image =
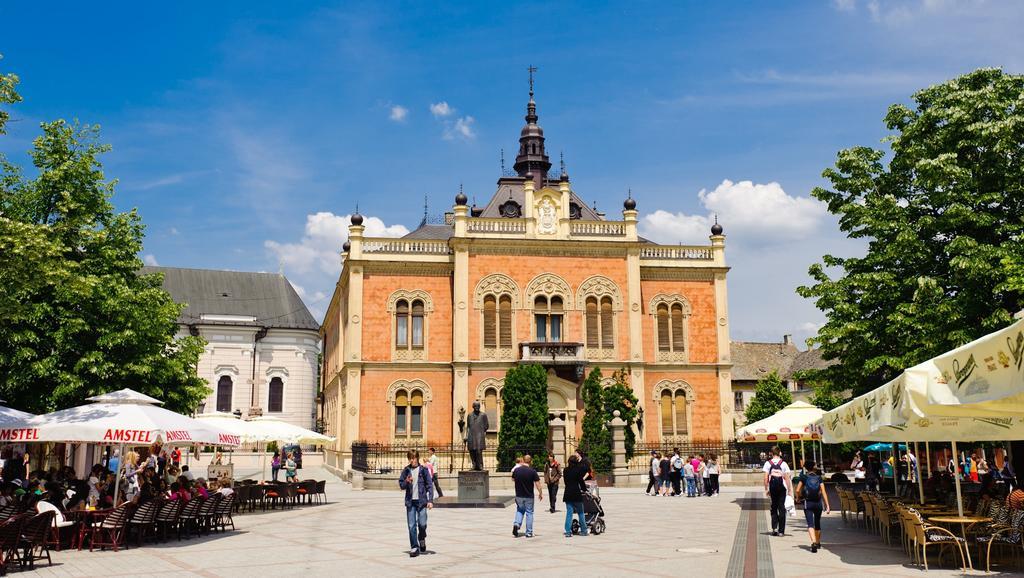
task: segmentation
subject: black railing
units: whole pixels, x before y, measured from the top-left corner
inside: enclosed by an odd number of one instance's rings
[[[650,467],[652,450],[664,455],[671,456],[675,448],[679,449],[680,454],[685,458],[702,454],[706,457],[714,455],[719,465],[724,468],[746,468],[758,462],[756,452],[752,455],[740,444],[733,440],[693,440],[691,441],[666,441],[654,443],[646,442],[638,442],[635,447],[634,454],[628,463],[628,468],[632,471],[640,472],[647,471]]]
[[[450,474],[462,470],[472,469],[472,461],[463,443],[430,443],[411,440],[406,442],[388,443],[373,443],[362,441],[352,442],[352,469],[369,474],[393,474],[397,476],[408,463],[407,451],[411,449],[418,450],[422,462],[429,458],[429,448],[434,448],[438,461],[438,474]],[[484,470],[498,472],[497,444],[491,444],[483,453]],[[547,452],[546,448],[523,447],[510,450],[516,455],[541,455]]]

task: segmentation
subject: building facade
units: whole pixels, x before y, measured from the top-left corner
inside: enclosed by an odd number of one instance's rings
[[[337,450],[346,457],[354,440],[387,443],[445,443],[460,439],[466,413],[479,400],[490,416],[494,436],[502,424],[501,392],[506,371],[518,363],[538,363],[547,368],[549,414],[565,420],[568,437],[580,435],[583,410],[578,390],[587,372],[598,366],[606,377],[623,368],[644,412],[638,433],[649,442],[732,439],[733,426],[724,234],[716,222],[706,246],[657,245],[637,236],[638,204],[629,196],[618,219],[608,220],[578,196],[564,167],[553,173],[531,90],[514,169],[498,179],[496,191],[485,207],[470,206],[461,190],[442,225],[427,222],[401,239],[364,238],[363,216],[353,214],[342,256],[343,268],[321,329],[323,344],[323,418],[329,435],[338,436]]]
[[[823,369],[836,362],[823,359],[821,350],[816,348],[803,350],[798,349],[791,335],[784,335],[781,342],[754,342],[734,341],[731,345],[733,366],[732,371],[732,385],[734,409],[738,427],[745,423],[744,412],[754,396],[757,383],[774,371],[778,373],[782,382],[791,393],[795,401],[809,402],[814,392],[804,378],[805,371]]]
[[[163,286],[177,302],[186,305],[178,320],[181,333],[202,336],[207,342],[198,366],[198,374],[211,387],[211,393],[196,413],[221,412],[271,416],[312,430],[316,425],[318,382],[319,326],[286,278],[278,274],[158,267],[143,267],[143,273],[163,273]]]

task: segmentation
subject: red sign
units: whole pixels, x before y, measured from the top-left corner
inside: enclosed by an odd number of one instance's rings
[[[771,434],[767,436],[767,440],[769,441],[773,441],[778,440],[778,436],[775,434]]]
[[[799,440],[800,438],[800,434],[790,434],[789,437],[789,439],[794,440]]]
[[[147,430],[125,429],[108,429],[104,436],[103,441],[111,441],[125,443],[132,443],[147,444],[152,443],[152,432]]]
[[[165,442],[174,442],[191,441],[191,437],[190,432],[183,430],[169,430],[165,432]]]
[[[0,429],[0,441],[8,441],[12,442],[27,441],[35,441],[39,439],[39,433],[37,429],[33,428],[13,428],[11,429]]]
[[[227,445],[241,445],[241,440],[240,436],[236,435],[228,434],[219,434],[219,443]]]

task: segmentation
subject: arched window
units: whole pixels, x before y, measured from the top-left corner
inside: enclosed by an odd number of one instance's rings
[[[421,439],[425,438],[426,420],[426,405],[431,400],[429,388],[426,383],[420,380],[407,381],[401,380],[395,382],[390,386],[386,395],[387,401],[393,405],[393,422],[394,440]]]
[[[388,311],[393,315],[392,358],[397,361],[420,360],[425,359],[426,341],[428,334],[427,317],[433,310],[432,302],[428,293],[422,290],[399,290],[391,295],[388,302]]]
[[[535,340],[541,342],[562,342],[562,322],[564,311],[563,299],[556,295],[549,298],[545,296],[536,296],[534,303],[535,329]]]
[[[591,296],[587,298],[585,304],[586,342],[587,348],[598,349],[610,349],[614,347],[613,308],[612,299],[607,296],[599,298]]]
[[[676,441],[689,439],[690,433],[689,427],[692,417],[692,404],[693,398],[692,388],[686,383],[682,381],[664,381],[656,384],[655,395],[655,401],[659,404],[658,409],[660,417],[660,431],[663,439]]]
[[[485,348],[492,348],[496,346],[497,342],[497,327],[498,323],[497,316],[497,301],[494,295],[488,295],[484,297],[483,310],[483,343]]]
[[[224,375],[219,378],[217,386],[216,407],[216,411],[230,413],[232,409],[233,382],[231,376]]]
[[[652,308],[655,316],[656,342],[657,360],[662,361],[686,362],[687,358],[687,348],[688,319],[691,311],[689,303],[680,295],[657,295],[652,302]]]
[[[485,390],[483,402],[484,409],[488,419],[489,427],[489,431],[497,431],[498,427],[499,413],[499,403],[498,392],[496,388],[490,387]]]
[[[512,348],[512,298],[506,294],[499,297],[498,318],[498,332],[499,346],[503,348]]]
[[[283,391],[284,387],[283,380],[279,377],[274,376],[269,382],[268,397],[268,412],[283,412]]]

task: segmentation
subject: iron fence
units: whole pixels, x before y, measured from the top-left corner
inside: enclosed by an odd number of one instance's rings
[[[411,448],[419,451],[421,462],[429,457],[429,448],[434,448],[438,461],[438,474],[452,474],[457,471],[471,469],[472,461],[463,443],[431,443],[414,441],[393,443],[374,443],[363,441],[357,441],[352,443],[352,469],[369,474],[398,474],[408,463],[407,453]],[[485,470],[494,472],[498,471],[497,445],[493,445],[483,451],[483,465]],[[544,455],[548,450],[543,447],[513,447],[510,451],[516,455],[530,454],[536,456]]]

